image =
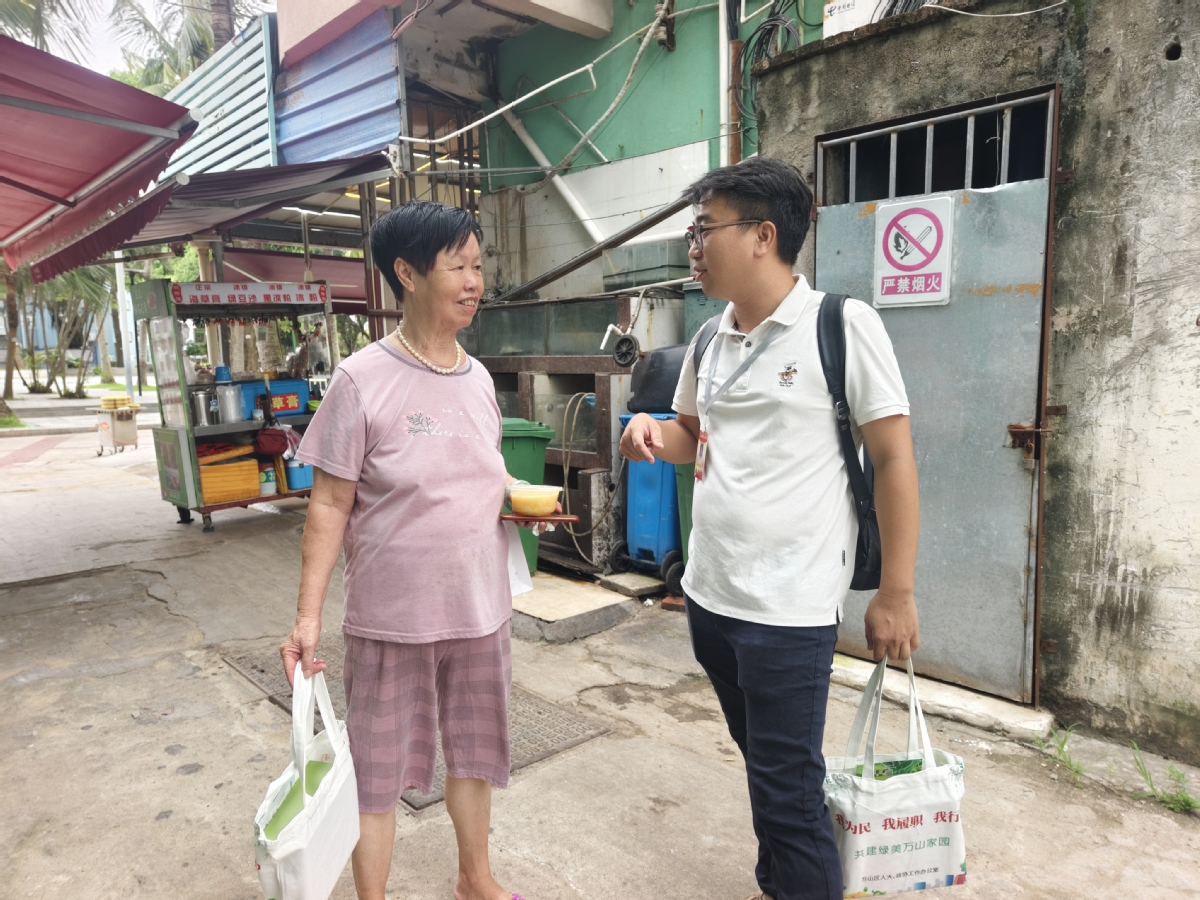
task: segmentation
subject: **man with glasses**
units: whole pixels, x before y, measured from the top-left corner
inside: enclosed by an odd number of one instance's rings
[[[644,414],[633,417],[622,436],[621,451],[626,459],[697,464],[688,567],[683,582],[694,653],[714,685],[732,737],[744,755],[759,855],[755,873],[762,896],[774,900],[831,900],[842,896],[841,869],[823,793],[823,734],[836,632],[853,573],[858,526],[831,400],[818,353],[816,319],[823,296],[792,271],[808,229],[813,195],[796,168],[766,157],[709,172],[684,193],[693,204],[695,224],[688,231],[691,265],[707,296],[729,302],[715,335],[695,367],[695,339],[685,358],[673,405],[678,419],[660,422]],[[855,437],[865,443],[875,470],[875,490],[883,560],[881,586],[865,611],[866,639],[877,659],[906,660],[920,642],[913,586],[919,520],[917,478],[909,427],[907,397],[889,338],[877,313],[865,303],[848,299],[844,306],[847,392]]]

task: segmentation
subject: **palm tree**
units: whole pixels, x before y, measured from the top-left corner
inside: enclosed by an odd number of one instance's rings
[[[207,0],[189,4],[160,4],[157,18],[149,13],[139,0],[115,0],[110,15],[110,19],[125,50],[126,63],[131,72],[138,73],[139,87],[162,97],[210,57],[213,49],[213,32]]]
[[[31,44],[39,49],[64,55],[76,61],[85,59],[91,29],[100,12],[101,0],[0,0],[0,33]]]
[[[115,0],[110,17],[125,50],[126,63],[131,73],[138,73],[137,86],[161,96],[166,94],[234,36],[247,21],[263,12],[268,4],[263,0],[195,0],[191,3],[158,3],[156,14],[152,15],[141,0]],[[0,0],[1,4],[13,0]]]

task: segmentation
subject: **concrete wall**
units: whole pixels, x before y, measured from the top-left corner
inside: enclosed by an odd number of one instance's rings
[[[815,135],[1057,82],[1064,89],[1058,166],[1074,176],[1056,189],[1052,322],[1047,404],[1067,406],[1048,441],[1039,670],[1043,703],[1065,724],[1076,722],[1126,736],[1171,756],[1200,763],[1200,561],[1196,544],[1200,526],[1200,292],[1200,170],[1194,158],[1200,142],[1200,7],[1187,0],[1075,0],[1051,12],[1019,18],[977,19],[932,9],[813,45],[776,62],[760,83],[762,152],[794,161],[812,177]],[[963,0],[957,4],[974,12],[995,13],[1030,8],[1007,0]],[[1180,59],[1166,58],[1171,44],[1180,45]],[[811,240],[802,262],[811,274]]]

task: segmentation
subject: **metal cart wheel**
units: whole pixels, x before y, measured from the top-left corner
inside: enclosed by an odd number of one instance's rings
[[[683,595],[682,582],[682,578],[685,572],[685,565],[681,560],[672,566],[665,577],[666,587],[668,594],[678,597]]]
[[[98,458],[103,456],[104,448],[102,447],[96,450]]]
[[[636,338],[631,335],[624,335],[617,340],[612,354],[614,361],[618,366],[625,367],[631,366],[637,361],[640,351],[640,346]]]
[[[118,445],[117,450],[117,452],[123,453],[124,449],[125,449],[125,445],[121,444],[123,445]]]
[[[176,507],[177,509],[179,519],[178,524],[182,524],[189,525],[193,523],[193,520],[190,509],[186,507]]]
[[[633,567],[633,562],[628,551],[628,545],[624,542],[614,547],[610,554],[609,562],[610,566],[615,573],[621,574],[629,572]]]
[[[203,522],[203,531],[206,533],[215,531],[210,514],[203,514],[202,520]]]
[[[660,574],[663,581],[668,580],[668,575],[674,565],[682,562],[682,554],[680,551],[672,550],[665,553],[660,569]]]

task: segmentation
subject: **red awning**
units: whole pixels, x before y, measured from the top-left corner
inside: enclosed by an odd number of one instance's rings
[[[170,156],[197,126],[185,108],[0,35],[0,247],[10,268],[36,261],[105,227],[113,214],[132,202],[165,167]]]
[[[348,186],[390,176],[391,170],[384,155],[377,153],[347,159],[223,172],[207,172],[188,177],[178,173],[127,207],[85,239],[78,240],[32,266],[33,280],[39,282],[93,261],[106,252],[132,243],[140,246],[188,241],[199,235],[212,235],[317,193],[343,189]]]
[[[301,254],[276,251],[226,248],[222,253],[228,281],[230,270],[252,281],[270,283],[274,282],[305,283],[304,259]],[[365,301],[365,272],[362,258],[322,256],[310,255],[312,279],[328,284],[331,299]]]

